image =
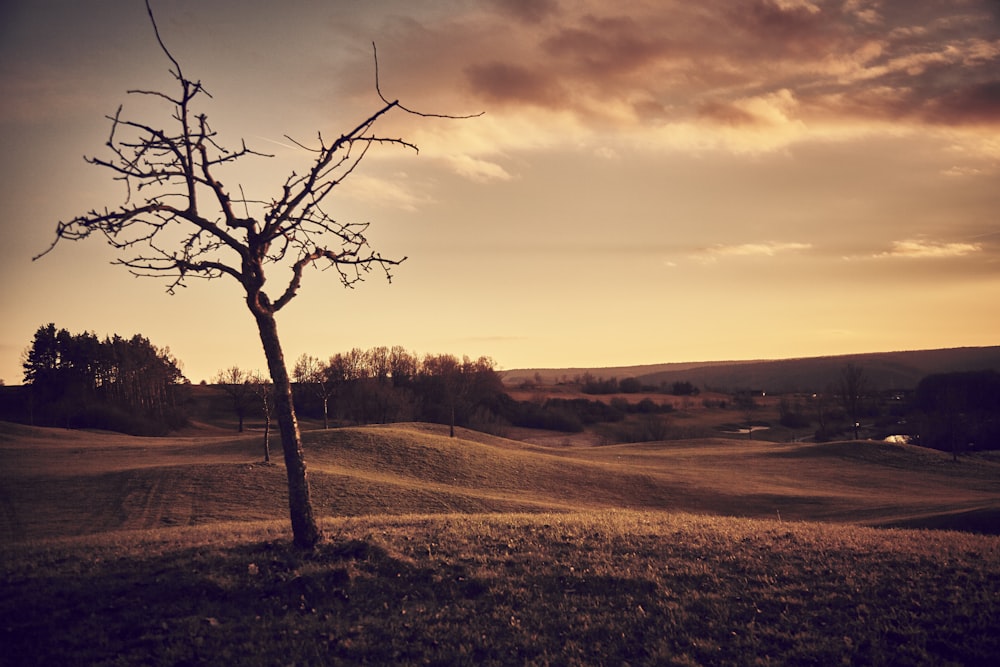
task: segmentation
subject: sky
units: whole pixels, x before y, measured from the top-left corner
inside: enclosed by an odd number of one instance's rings
[[[161,36],[188,77],[200,80],[211,95],[199,105],[227,147],[246,145],[267,154],[230,176],[253,198],[274,198],[290,173],[308,168],[310,153],[296,145],[347,131],[382,106],[375,89],[374,41],[382,93],[412,109],[435,114],[482,115],[462,120],[390,114],[376,128],[381,135],[413,141],[420,151],[377,145],[335,193],[327,209],[338,220],[368,222],[371,247],[388,257],[407,257],[390,284],[376,274],[349,291],[331,273],[307,272],[300,294],[277,317],[288,365],[303,353],[322,358],[354,348],[400,345],[414,352],[492,357],[499,369],[605,367],[688,361],[763,359],[1000,344],[1000,3],[995,0],[665,0],[629,2],[530,0],[152,0]],[[166,125],[171,109],[127,90],[175,91],[142,0],[4,0],[0,5],[0,279],[0,379],[11,385],[22,381],[21,357],[37,328],[51,322],[74,333],[142,334],[177,357],[190,381],[210,380],[223,367],[265,368],[255,324],[234,280],[197,281],[169,296],[164,281],[130,276],[100,237],[64,243],[34,262],[53,240],[57,221],[124,204],[125,192],[108,171],[85,163],[84,156],[107,157],[108,119],[121,104],[132,119]]]

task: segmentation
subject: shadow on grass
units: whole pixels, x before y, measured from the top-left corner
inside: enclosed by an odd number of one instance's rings
[[[124,558],[117,561],[59,564],[22,580],[6,581],[0,601],[0,624],[5,664],[196,664],[216,661],[267,664],[286,659],[315,659],[328,657],[339,647],[343,658],[350,658],[351,638],[360,635],[360,628],[344,624],[349,619],[362,619],[366,612],[398,603],[399,594],[415,600],[461,597],[466,589],[475,595],[486,589],[462,576],[461,571],[429,571],[390,557],[381,547],[359,540],[325,544],[311,555],[298,552],[287,544],[268,542],[214,550],[195,548],[147,558]]]
[[[899,545],[900,536],[861,529],[664,518],[629,529],[560,516],[550,518],[414,520],[396,526],[362,523],[307,554],[282,541],[257,541],[227,546],[195,545],[136,555],[137,546],[103,549],[43,548],[6,565],[0,587],[0,663],[14,665],[527,664],[745,664],[761,654],[778,663],[923,664],[941,662],[978,665],[996,650],[995,562],[993,538],[956,537],[951,557],[936,555],[944,539],[924,535],[919,542],[939,542],[935,550]]]
[[[631,609],[656,607],[657,583],[643,579],[611,576],[584,576],[547,572],[535,575],[510,562],[497,576],[475,577],[465,564],[438,560],[429,565],[391,556],[384,548],[369,540],[353,539],[322,544],[315,553],[303,553],[284,543],[266,542],[223,549],[193,548],[158,556],[81,563],[68,560],[7,584],[0,600],[0,629],[7,665],[122,664],[169,665],[218,664],[285,664],[422,663],[429,660],[450,664],[502,663],[558,654],[562,639],[574,636],[582,643],[604,645],[604,658],[633,659],[641,652],[633,637],[608,634],[619,621],[606,613],[608,604],[627,604]],[[519,618],[541,602],[551,603],[551,612],[534,618]],[[585,628],[573,627],[582,613],[593,621]],[[550,638],[532,642],[528,626]]]

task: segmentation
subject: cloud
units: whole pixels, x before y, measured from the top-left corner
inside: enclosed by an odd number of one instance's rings
[[[752,0],[736,3],[727,0],[639,2],[624,6],[599,0],[533,3],[526,0],[495,0],[488,6],[471,3],[466,9],[436,16],[433,20],[395,20],[385,26],[395,54],[406,54],[406,77],[390,83],[393,94],[419,107],[483,110],[501,124],[517,123],[523,131],[505,136],[510,143],[484,142],[474,158],[492,161],[491,156],[540,144],[593,150],[613,137],[652,150],[777,151],[800,142],[849,140],[884,134],[952,137],[979,155],[986,154],[990,134],[1000,127],[1000,33],[988,0],[942,3],[929,0]],[[497,137],[480,119],[475,130]]]
[[[717,245],[706,248],[694,254],[692,258],[703,263],[712,263],[724,258],[740,258],[773,257],[779,254],[790,253],[795,253],[812,249],[812,244],[796,242],[773,242],[750,243],[731,245]]]
[[[489,102],[500,104],[528,104],[553,107],[558,106],[564,94],[556,82],[535,70],[518,64],[499,62],[491,62],[468,67],[467,72],[468,80],[473,92]]]
[[[971,166],[956,166],[958,165],[947,168],[941,171],[942,175],[949,177],[958,178],[983,175],[984,169]]]
[[[476,158],[469,155],[446,156],[446,161],[450,164],[455,172],[475,182],[504,181],[509,181],[512,177],[509,172],[497,163]]]
[[[562,28],[542,41],[541,46],[544,53],[581,81],[592,80],[601,81],[639,71],[677,52],[670,40],[657,33],[647,31],[630,16],[606,16],[584,15],[577,25]]]
[[[1000,76],[996,80],[960,87],[930,100],[927,105],[927,117],[932,120],[948,124],[994,124],[1000,121]]]
[[[392,180],[361,174],[353,174],[344,184],[343,196],[358,201],[371,205],[379,205],[411,212],[417,211],[421,206],[435,203],[432,197],[416,194],[415,188],[408,187],[406,174],[397,174]]]
[[[494,0],[494,4],[502,13],[513,17],[520,21],[527,23],[534,23],[542,21],[558,13],[559,9],[557,0]]]
[[[893,241],[891,249],[873,256],[876,259],[888,258],[913,259],[940,259],[961,257],[980,252],[983,247],[978,243],[972,243],[954,242],[950,243],[918,240],[910,240]]]

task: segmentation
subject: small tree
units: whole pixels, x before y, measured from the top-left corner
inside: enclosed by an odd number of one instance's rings
[[[851,362],[841,369],[838,391],[838,397],[851,422],[855,441],[859,438],[860,421],[862,410],[862,403],[867,387],[867,378],[862,367],[856,366]]]
[[[370,249],[366,236],[367,224],[338,222],[325,211],[331,194],[352,173],[372,145],[392,145],[416,150],[414,143],[373,133],[376,121],[394,110],[421,116],[457,117],[418,113],[382,95],[375,59],[375,87],[382,104],[375,112],[330,142],[319,133],[311,147],[287,138],[312,156],[310,164],[302,172],[291,172],[274,194],[253,199],[223,183],[219,174],[238,161],[265,156],[242,143],[235,149],[223,148],[205,113],[198,112],[194,103],[207,93],[201,82],[188,77],[164,43],[148,0],[147,10],[158,44],[168,60],[178,89],[175,94],[146,90],[128,91],[171,106],[165,125],[128,119],[120,106],[110,119],[109,156],[86,158],[89,163],[109,170],[126,188],[126,201],[117,209],[100,208],[57,225],[54,243],[35,259],[50,252],[60,240],[81,240],[97,232],[123,255],[117,262],[136,275],[167,277],[169,294],[192,278],[232,278],[242,288],[248,308],[256,324],[274,387],[275,403],[287,473],[290,515],[295,545],[311,549],[322,537],[314,518],[300,434],[292,398],[291,383],[277,329],[276,314],[298,294],[306,269],[318,265],[333,268],[344,286],[352,286],[375,268],[391,278],[390,269],[405,259],[388,259]],[[264,289],[273,267],[282,267],[287,272],[275,291]],[[143,201],[131,200],[141,192]]]
[[[748,439],[752,440],[752,436],[755,414],[759,406],[755,399],[755,393],[747,390],[738,392],[733,395],[733,403],[743,414],[744,420],[747,425]]]
[[[252,399],[255,394],[255,390],[253,386],[254,378],[252,374],[241,369],[237,365],[232,367],[219,371],[212,381],[229,396],[238,420],[238,432],[242,433],[244,429],[244,420]]]
[[[273,407],[274,403],[272,393],[272,385],[270,379],[258,371],[251,373],[251,383],[260,402],[265,425],[264,430],[263,444],[264,448],[264,463],[270,463],[270,430],[273,414]]]
[[[329,429],[329,402],[336,386],[330,373],[330,365],[321,361],[316,357],[303,353],[296,362],[293,371],[293,377],[295,382],[304,387],[308,387],[322,402],[324,429]]]
[[[463,389],[462,363],[455,356],[447,354],[440,355],[426,355],[421,366],[425,397],[443,407],[447,410],[446,420],[450,428],[449,433],[451,438],[455,436],[456,411],[459,397]]]

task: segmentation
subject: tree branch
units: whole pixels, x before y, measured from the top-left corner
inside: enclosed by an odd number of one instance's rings
[[[485,111],[467,115],[458,115],[431,113],[415,111],[404,106],[397,101],[390,102],[382,92],[380,84],[379,69],[376,43],[372,41],[374,65],[375,67],[375,85],[376,91],[381,100],[388,105],[398,106],[401,110],[413,115],[429,118],[460,119],[469,119],[479,117],[484,115]]]
[[[235,151],[222,147],[205,114],[195,112],[194,103],[201,94],[211,97],[199,81],[190,81],[163,41],[148,0],[144,0],[159,47],[172,65],[171,73],[179,88],[179,95],[144,89],[129,90],[129,94],[146,95],[174,107],[164,128],[124,117],[122,105],[108,119],[112,124],[106,145],[110,156],[86,158],[87,163],[107,169],[125,188],[125,202],[117,210],[94,210],[57,225],[55,239],[34,260],[49,254],[61,239],[81,240],[98,231],[112,247],[128,255],[116,261],[138,276],[170,277],[168,292],[172,293],[190,277],[209,279],[227,275],[241,282],[252,311],[274,313],[295,298],[307,267],[322,264],[322,269],[335,268],[344,287],[352,287],[374,268],[381,268],[391,283],[391,269],[407,259],[388,259],[368,249],[367,224],[337,222],[325,211],[325,201],[339,184],[354,173],[373,145],[393,145],[419,152],[418,146],[404,139],[381,136],[373,129],[378,121],[395,109],[421,117],[467,119],[483,114],[461,116],[419,112],[387,99],[381,88],[379,66],[374,42],[375,87],[382,106],[330,143],[319,133],[315,147],[288,137],[293,144],[312,154],[312,163],[301,175],[293,171],[284,181],[278,198],[267,201],[248,198],[239,184],[239,199],[234,199],[219,177],[228,165],[249,156],[273,157],[250,149],[243,140]],[[284,263],[291,276],[279,298],[272,303],[264,290],[268,265]],[[140,192],[145,200],[137,206],[130,203]]]
[[[387,259],[376,253],[372,253],[366,257],[358,257],[353,254],[337,253],[324,248],[318,248],[303,256],[293,264],[292,269],[293,274],[285,291],[273,304],[274,311],[278,311],[295,297],[300,286],[305,268],[321,259],[327,259],[332,267],[336,268],[340,275],[342,284],[346,287],[352,287],[357,282],[363,280],[362,271],[366,273],[370,271],[373,265],[379,265],[385,272],[387,279],[391,282],[390,268],[401,264],[407,257],[397,260]],[[354,276],[343,270],[344,265],[354,267]]]

